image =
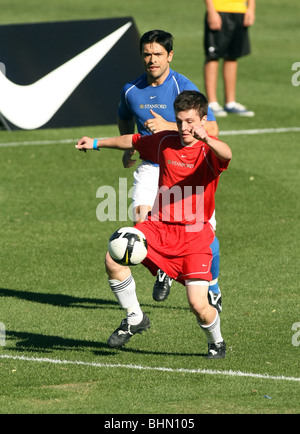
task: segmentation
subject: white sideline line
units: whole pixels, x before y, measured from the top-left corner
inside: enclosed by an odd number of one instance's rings
[[[33,146],[44,145],[63,144],[74,143],[74,146],[78,140],[79,139],[64,139],[62,140],[55,140],[35,141],[24,141],[16,142],[0,143],[0,147],[8,147],[27,146]]]
[[[258,129],[238,130],[220,131],[219,134],[220,136],[233,135],[249,135],[266,134],[275,133],[296,132],[300,132],[300,127],[289,127],[285,128],[278,128]],[[51,145],[54,144],[65,144],[74,143],[74,146],[79,139],[63,139],[61,140],[56,140],[34,141],[22,141],[16,142],[0,143],[0,147],[7,147],[28,146]]]
[[[23,361],[54,364],[69,365],[79,365],[100,368],[120,368],[140,370],[156,371],[176,373],[184,373],[208,375],[219,375],[237,377],[244,377],[261,379],[300,382],[300,378],[295,377],[273,376],[266,374],[259,374],[236,371],[231,370],[227,371],[204,369],[190,369],[180,368],[176,369],[163,367],[155,367],[136,365],[109,364],[78,361],[63,360],[46,358],[39,358],[23,356],[0,355],[0,359],[7,359]]]
[[[220,130],[219,135],[248,135],[265,134],[274,133],[295,132],[300,132],[300,127],[288,127],[286,128],[278,128],[258,129],[238,130],[225,131],[221,131]]]

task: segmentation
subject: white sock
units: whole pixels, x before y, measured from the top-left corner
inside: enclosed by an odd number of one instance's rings
[[[143,317],[143,313],[140,307],[136,294],[136,287],[135,282],[131,274],[127,279],[122,282],[118,280],[114,279],[108,279],[109,285],[116,297],[120,306],[127,311],[127,320],[129,324],[134,325],[138,324],[142,321]]]
[[[223,342],[223,339],[221,334],[220,325],[220,319],[218,311],[216,311],[216,317],[214,321],[209,325],[203,325],[198,321],[197,321],[200,326],[204,332],[207,338],[207,342],[210,343],[218,343]]]
[[[237,102],[234,101],[226,103],[226,107],[230,109],[231,108],[232,108],[237,104],[235,103]]]

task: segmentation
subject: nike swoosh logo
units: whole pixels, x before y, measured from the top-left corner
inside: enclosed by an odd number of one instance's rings
[[[60,66],[34,83],[26,86],[18,85],[7,79],[0,69],[0,113],[9,121],[16,126],[23,129],[35,129],[40,127],[50,120],[53,116],[78,86],[126,32],[133,23],[128,21],[128,23]]]

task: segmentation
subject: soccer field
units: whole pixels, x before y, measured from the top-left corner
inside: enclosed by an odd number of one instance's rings
[[[222,330],[228,349],[226,358],[218,361],[206,361],[207,343],[188,307],[184,287],[174,282],[167,302],[159,303],[152,301],[153,277],[142,265],[133,269],[142,308],[151,320],[151,330],[136,336],[122,350],[110,349],[105,342],[124,316],[108,286],[104,266],[108,238],[118,227],[131,225],[131,221],[97,221],[96,212],[100,199],[95,196],[98,188],[105,185],[118,189],[120,178],[126,178],[128,189],[132,186],[132,169],[122,169],[121,152],[110,150],[83,154],[74,149],[77,140],[82,136],[105,137],[119,134],[116,125],[25,131],[0,131],[0,414],[92,413],[119,415],[125,414],[188,415],[231,413],[300,413],[299,223],[299,148],[300,134],[299,107],[300,87],[292,83],[292,65],[299,61],[299,30],[300,3],[295,0],[286,4],[284,14],[280,0],[262,0],[258,2],[255,26],[251,30],[252,54],[239,63],[238,100],[256,113],[254,118],[237,118],[233,116],[218,120],[221,139],[227,141],[234,154],[228,170],[221,178],[216,197],[217,234],[220,242],[221,266],[220,277],[223,305],[221,317]],[[16,9],[17,0],[0,0],[1,8],[0,24],[125,16],[133,16],[140,34],[152,28],[162,28],[173,33],[175,53],[172,68],[186,75],[203,90],[203,53],[202,46],[204,2],[193,0],[184,8],[179,0],[142,3],[134,0],[102,2],[98,0],[65,0],[46,2],[27,0],[25,10]],[[222,101],[222,85],[218,90]]]

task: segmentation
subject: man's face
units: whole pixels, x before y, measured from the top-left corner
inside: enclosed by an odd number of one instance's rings
[[[149,43],[143,45],[142,57],[143,65],[146,71],[148,79],[149,84],[159,85],[163,83],[169,72],[169,64],[173,57],[173,50],[169,54],[163,46],[157,43]]]
[[[190,109],[192,110],[178,112],[176,115],[176,121],[180,137],[183,145],[186,146],[191,146],[199,141],[195,138],[192,133],[193,128],[202,126],[205,124],[206,116],[201,119],[198,113],[195,109]]]

